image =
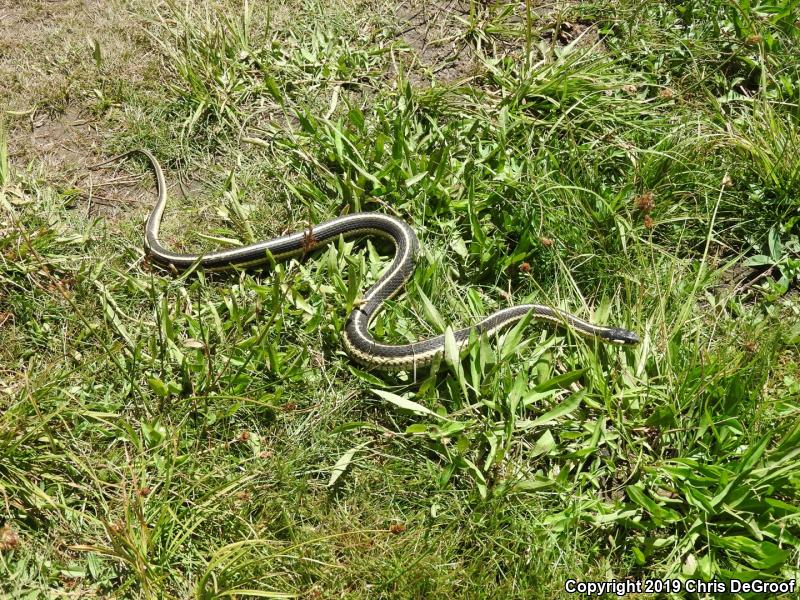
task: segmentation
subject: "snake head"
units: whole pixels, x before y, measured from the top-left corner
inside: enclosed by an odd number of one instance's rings
[[[608,328],[601,336],[604,340],[621,345],[636,345],[641,342],[640,338],[633,332],[622,328]]]

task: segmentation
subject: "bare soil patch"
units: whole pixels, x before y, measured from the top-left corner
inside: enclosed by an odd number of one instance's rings
[[[90,167],[107,157],[103,153],[104,140],[113,124],[105,110],[98,110],[98,94],[102,94],[104,85],[115,86],[119,82],[137,82],[142,80],[149,65],[139,44],[142,34],[129,12],[115,0],[37,0],[26,2],[0,0],[0,119],[5,120],[9,130],[9,154],[12,165],[20,170],[34,164],[40,168],[49,182],[76,201],[88,202],[91,215],[109,215],[128,210],[134,195],[113,184],[118,178],[109,170],[91,171]]]
[[[407,64],[408,76],[412,84],[426,86],[432,81],[451,83],[467,79],[480,72],[480,61],[474,49],[477,44],[469,29],[474,25],[484,34],[488,30],[494,30],[490,44],[483,43],[482,52],[487,55],[493,53],[514,56],[524,48],[527,19],[525,3],[519,3],[513,6],[489,2],[472,3],[468,0],[407,0],[396,5],[395,14],[400,25],[398,36],[412,50],[412,58]],[[573,43],[579,48],[591,48],[601,43],[596,26],[581,15],[579,3],[572,0],[553,2],[532,0],[531,5],[531,32],[537,45],[544,41],[544,48],[563,47]]]
[[[559,2],[532,2],[532,11],[537,19],[537,26],[540,32],[541,38],[554,45],[563,47],[575,42],[578,48],[590,48],[601,42],[598,30],[594,23],[584,18],[580,11],[580,3],[576,0],[567,0]]]
[[[104,141],[103,120],[72,104],[61,114],[36,113],[12,129],[9,142],[10,158],[12,164],[21,169],[32,162],[38,165],[47,180],[60,192],[71,197],[71,201],[85,205],[90,216],[115,216],[125,214],[147,193],[140,183],[135,190],[119,183],[133,184],[136,180],[126,175],[119,175],[114,167],[93,170],[93,166],[109,158],[103,151]],[[145,202],[150,203],[149,197]]]
[[[475,66],[473,53],[461,39],[460,31],[465,26],[459,18],[464,19],[469,16],[469,2],[465,0],[445,0],[441,2],[434,2],[410,0],[397,5],[396,15],[401,24],[400,38],[411,48],[414,56],[409,65],[409,79],[413,85],[427,85],[430,76],[444,83],[450,83],[470,75]]]

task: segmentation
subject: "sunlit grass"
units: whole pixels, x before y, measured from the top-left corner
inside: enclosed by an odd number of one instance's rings
[[[174,275],[146,264],[140,228],[153,194],[115,220],[90,218],[72,189],[65,191],[35,164],[17,164],[0,135],[0,497],[0,589],[10,594],[57,589],[135,596],[559,597],[566,579],[601,580],[654,577],[791,579],[798,576],[798,361],[798,123],[794,16],[751,3],[592,3],[581,7],[601,36],[588,45],[569,42],[580,33],[576,7],[542,15],[514,7],[473,5],[446,40],[476,60],[460,81],[428,87],[415,82],[436,77],[435,65],[421,76],[388,6],[292,4],[280,15],[243,3],[223,7],[177,3],[138,6],[134,26],[149,34],[138,40],[163,63],[162,80],[147,81],[150,92],[94,107],[109,128],[108,151],[147,144],[165,162],[168,178],[192,189],[188,200],[172,194],[163,239],[183,249],[246,243],[359,209],[397,214],[411,222],[424,247],[405,296],[393,301],[373,326],[378,337],[400,343],[465,325],[496,308],[531,301],[562,307],[593,321],[637,330],[644,342],[630,350],[602,345],[550,327],[527,323],[493,339],[476,339],[461,356],[445,355],[429,372],[390,374],[366,372],[346,357],[341,339],[349,308],[389,262],[381,242],[335,243],[311,257],[254,273]],[[141,164],[124,166],[150,187]]]

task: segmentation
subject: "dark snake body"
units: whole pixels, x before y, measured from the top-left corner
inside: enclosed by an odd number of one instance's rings
[[[138,151],[147,157],[156,176],[158,199],[146,223],[145,247],[152,260],[164,266],[185,270],[197,265],[210,270],[220,270],[257,265],[304,255],[323,245],[339,239],[369,236],[379,236],[390,240],[395,248],[394,258],[388,270],[366,292],[363,298],[349,315],[344,331],[344,343],[347,351],[357,361],[369,367],[389,370],[414,369],[427,365],[444,352],[445,336],[441,335],[412,343],[399,345],[385,344],[375,340],[368,328],[387,300],[400,292],[412,273],[419,244],[414,232],[407,223],[395,217],[378,213],[357,213],[335,218],[303,231],[278,237],[243,247],[202,254],[175,253],[161,246],[158,235],[167,198],[164,176],[157,159],[147,150],[140,149],[118,156],[113,161]],[[532,317],[568,327],[582,335],[617,344],[638,344],[637,334],[624,329],[594,325],[567,312],[539,304],[524,304],[497,311],[474,325],[452,332],[457,348],[461,349],[468,343],[472,333],[489,335],[517,322],[532,312]]]

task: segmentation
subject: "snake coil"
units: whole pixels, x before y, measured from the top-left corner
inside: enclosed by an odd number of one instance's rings
[[[388,370],[416,369],[427,365],[444,352],[446,336],[440,335],[412,343],[399,345],[385,344],[376,340],[369,331],[370,325],[386,301],[401,291],[414,269],[414,261],[419,245],[416,235],[407,223],[395,217],[378,213],[357,213],[339,217],[314,226],[308,230],[278,237],[243,247],[202,254],[175,253],[165,248],[159,241],[159,229],[167,199],[164,175],[157,159],[147,149],[137,149],[113,158],[103,164],[140,152],[149,160],[157,181],[157,201],[147,220],[145,235],[145,247],[152,260],[159,264],[181,270],[197,265],[210,270],[219,270],[263,264],[271,260],[279,261],[305,254],[340,237],[380,236],[390,240],[395,248],[394,258],[388,270],[365,293],[362,301],[350,313],[344,331],[344,344],[347,351],[355,360],[369,367]],[[497,311],[472,326],[457,330],[452,334],[459,350],[468,343],[472,332],[488,335],[516,323],[532,312],[532,317],[568,327],[582,335],[621,345],[639,344],[638,335],[625,329],[595,325],[564,311],[538,304],[524,304]]]

